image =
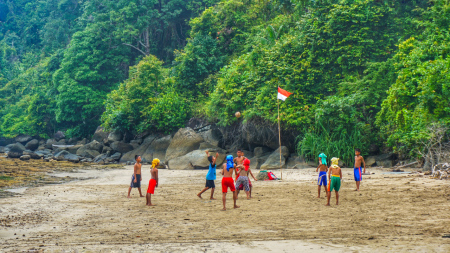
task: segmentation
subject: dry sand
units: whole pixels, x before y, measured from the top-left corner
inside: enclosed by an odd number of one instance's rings
[[[150,207],[145,206],[145,198],[139,198],[137,190],[133,188],[131,200],[126,198],[133,168],[127,165],[126,169],[106,170],[83,170],[76,173],[70,172],[52,173],[53,176],[95,178],[67,183],[27,189],[18,197],[0,199],[0,251],[23,251],[108,252],[112,251],[175,252],[382,252],[450,252],[450,238],[442,238],[450,232],[450,181],[435,180],[421,174],[384,174],[383,170],[373,168],[374,175],[364,176],[360,192],[354,192],[355,186],[351,169],[343,169],[344,182],[340,192],[340,205],[336,207],[334,192],[332,196],[331,207],[325,207],[325,193],[317,200],[317,174],[314,169],[294,170],[283,170],[283,181],[262,181],[254,182],[253,200],[245,200],[243,191],[238,201],[239,209],[232,209],[232,195],[227,195],[227,212],[219,211],[222,207],[220,182],[221,176],[216,181],[216,200],[209,201],[209,191],[205,192],[201,201],[196,195],[204,186],[206,171],[184,171],[160,170],[160,184],[152,200],[158,206]],[[143,169],[143,193],[148,188],[149,172],[147,164]],[[275,171],[279,177],[281,172]]]

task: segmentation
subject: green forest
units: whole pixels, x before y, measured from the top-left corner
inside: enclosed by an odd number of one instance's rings
[[[363,147],[363,152],[394,152],[404,158],[419,158],[426,148],[423,143],[435,137],[435,126],[446,130],[450,123],[450,0],[116,0],[0,0],[0,136],[11,138],[23,134],[47,137],[62,129],[70,138],[91,136],[99,125],[135,135],[147,131],[171,133],[181,127],[192,117],[202,118],[223,127],[239,123],[252,122],[273,124],[277,122],[277,86],[293,93],[280,107],[282,129],[296,134],[295,143],[298,153],[311,158],[322,152],[337,154],[344,160],[351,160],[354,147]],[[238,119],[233,114],[241,111],[242,117]]]

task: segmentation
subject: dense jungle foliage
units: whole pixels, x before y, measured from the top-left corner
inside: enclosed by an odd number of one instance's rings
[[[340,157],[349,165],[354,147],[361,147],[364,154],[393,151],[404,157],[418,157],[424,147],[420,144],[434,136],[429,126],[438,125],[446,128],[450,123],[450,0],[153,0],[41,0],[0,0],[0,136],[10,137],[23,134],[50,136],[57,130],[64,130],[68,136],[89,136],[100,123],[110,129],[116,129],[133,134],[152,131],[169,133],[183,126],[190,117],[203,117],[222,126],[255,120],[273,123],[277,121],[277,86],[294,93],[280,105],[282,129],[300,133],[295,141],[299,153],[310,159],[323,151]],[[239,110],[243,116],[239,120],[233,116]]]

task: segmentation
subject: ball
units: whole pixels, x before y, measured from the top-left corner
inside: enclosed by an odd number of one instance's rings
[[[236,118],[238,118],[242,115],[241,114],[240,112],[236,112],[235,114]]]

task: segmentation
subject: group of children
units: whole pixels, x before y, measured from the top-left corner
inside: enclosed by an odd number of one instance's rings
[[[250,168],[250,160],[244,156],[243,150],[238,149],[236,158],[229,154],[226,158],[226,163],[223,164],[220,172],[223,176],[222,181],[222,195],[223,207],[222,211],[226,211],[226,197],[229,187],[233,194],[234,208],[239,208],[236,203],[240,190],[244,190],[247,196],[247,199],[251,199],[252,185],[249,176],[252,176],[255,181],[257,181]],[[323,152],[319,156],[319,165],[315,172],[319,171],[318,184],[318,199],[320,196],[321,186],[324,186],[327,197],[327,202],[326,206],[330,206],[331,191],[335,190],[336,194],[336,205],[339,205],[339,191],[342,179],[342,171],[338,164],[339,158],[333,157],[331,160],[331,166],[327,167],[327,157]],[[209,169],[206,176],[206,183],[205,188],[196,195],[202,200],[202,194],[209,189],[211,189],[211,194],[210,199],[215,200],[214,195],[216,175],[216,163],[219,153],[216,153],[215,156],[209,154],[209,151],[205,151],[209,164]],[[151,171],[151,177],[146,196],[146,206],[154,206],[151,202],[151,196],[158,185],[158,171],[157,167],[161,161],[156,157],[152,162]],[[128,191],[128,198],[130,198],[130,193],[132,188],[138,188],[140,197],[144,197],[141,192],[141,157],[138,155],[135,156],[136,163],[134,167],[131,184]],[[364,166],[364,174],[366,167],[364,158],[360,155],[361,151],[355,148],[354,178],[356,182],[356,191],[359,191],[360,183],[362,179],[362,163]],[[233,173],[235,173],[235,180],[233,180]]]
[[[342,173],[341,169],[338,164],[340,158],[333,157],[331,160],[331,166],[327,168],[327,157],[323,152],[319,156],[319,165],[316,169],[316,172],[319,171],[318,184],[318,199],[320,196],[321,186],[324,186],[327,197],[327,202],[326,206],[330,206],[331,191],[335,190],[336,196],[336,205],[340,204],[339,203],[339,190],[341,185],[342,177]],[[359,191],[360,185],[362,178],[362,174],[361,170],[362,168],[361,164],[365,165],[364,166],[364,174],[366,167],[364,159],[360,154],[361,153],[360,149],[355,149],[354,175],[354,179],[356,183],[356,187],[355,191]],[[328,176],[328,183],[327,180],[327,174]]]

